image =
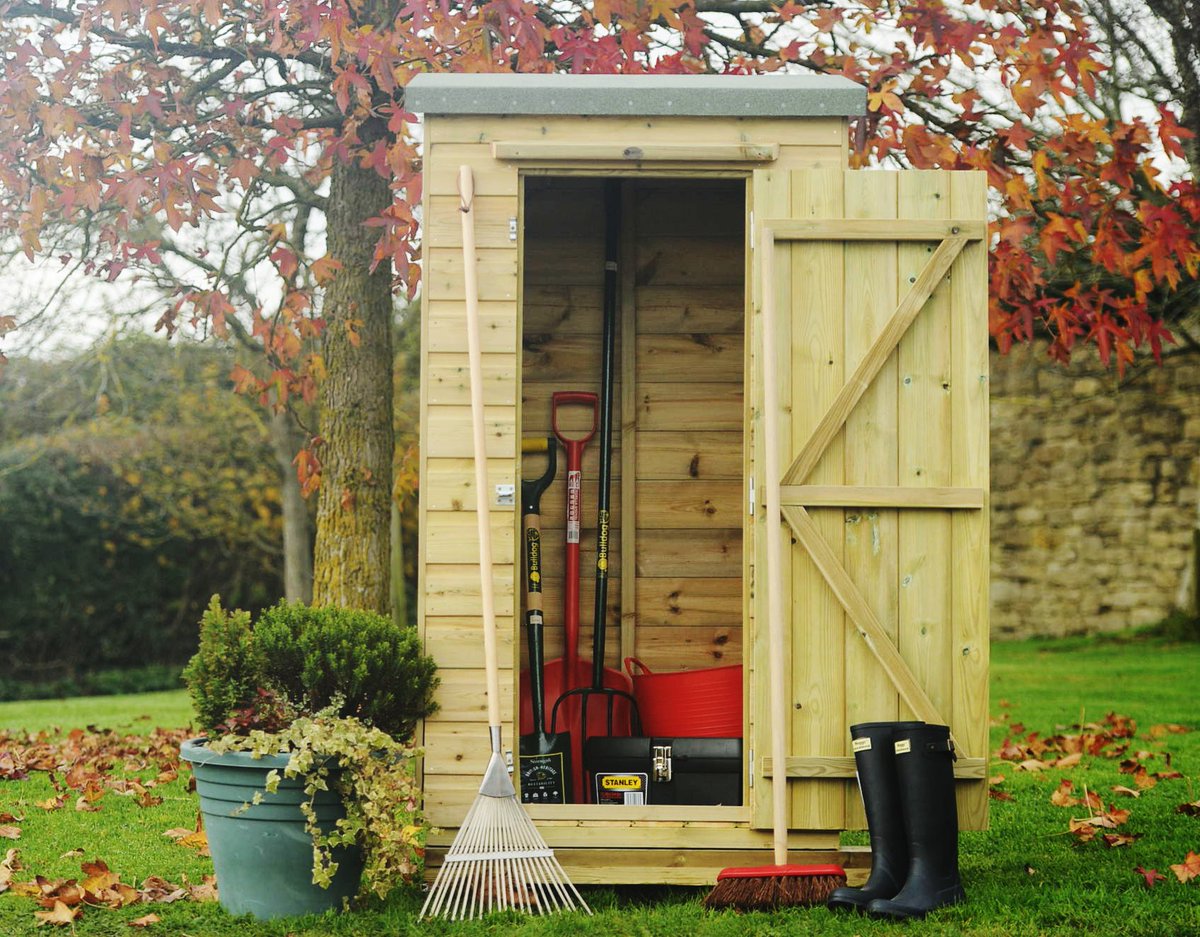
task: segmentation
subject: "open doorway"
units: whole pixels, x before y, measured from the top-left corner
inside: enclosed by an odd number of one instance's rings
[[[656,726],[674,729],[666,739],[710,738],[697,748],[675,745],[671,784],[650,780],[642,798],[619,789],[608,803],[741,805],[746,775],[743,753],[745,684],[741,673],[747,561],[742,544],[746,514],[746,184],[744,178],[609,178],[526,174],[523,178],[521,425],[523,439],[553,437],[554,393],[602,394],[606,212],[613,211],[613,186],[619,187],[619,256],[615,331],[608,572],[604,664],[614,673],[634,674],[645,731],[646,742],[617,746],[621,771],[636,773],[634,766],[664,747]],[[553,703],[567,678],[561,664],[575,590],[570,587],[566,451],[559,447],[557,473],[539,499],[542,608],[545,626],[545,658],[560,663],[559,677],[547,672],[547,730]],[[602,446],[596,437],[581,447],[578,599],[579,657],[591,662],[596,599],[597,515]],[[581,717],[560,709],[557,729],[574,734],[574,803],[605,803],[595,772],[580,771],[582,733]],[[558,408],[559,429],[566,437],[583,438],[597,412],[579,401]],[[521,735],[532,732],[527,646],[522,634]],[[523,478],[541,474],[546,464],[536,456],[526,459]],[[587,662],[575,674],[574,685],[590,683],[592,667]],[[525,570],[518,569],[517,595],[526,592]],[[688,781],[687,774],[702,767],[705,777]],[[738,743],[716,746],[714,735]]]

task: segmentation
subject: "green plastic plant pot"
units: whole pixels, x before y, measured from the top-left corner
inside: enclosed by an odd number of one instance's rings
[[[363,862],[360,848],[340,848],[333,853],[339,866],[328,889],[312,883],[313,847],[299,805],[307,799],[302,779],[282,777],[287,755],[271,755],[255,758],[244,752],[216,753],[203,744],[204,739],[192,739],[181,744],[181,757],[192,765],[217,881],[220,904],[231,914],[267,919],[328,911],[342,907],[343,898],[353,897],[358,888]],[[319,791],[314,802],[319,827],[326,832],[346,814],[338,791]],[[266,775],[274,768],[281,777],[276,793],[265,792]],[[261,803],[253,804],[255,793],[262,793]]]

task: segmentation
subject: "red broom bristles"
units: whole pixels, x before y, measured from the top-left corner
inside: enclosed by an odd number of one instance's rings
[[[711,909],[758,910],[772,910],[789,907],[823,904],[835,888],[846,884],[846,873],[842,867],[835,865],[788,865],[725,869],[718,876],[716,885],[703,902],[704,907]]]

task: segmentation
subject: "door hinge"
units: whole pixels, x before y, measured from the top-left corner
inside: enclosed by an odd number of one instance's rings
[[[749,505],[749,516],[755,516],[756,501],[754,477],[752,475],[749,479]]]
[[[504,757],[508,773],[511,775],[514,771],[514,765],[513,752],[510,750],[505,750]]]
[[[652,761],[653,777],[654,782],[670,782],[672,778],[672,748],[668,745],[653,746],[653,757]]]
[[[753,748],[749,748],[748,777],[748,785],[750,788],[754,788],[755,772],[755,765],[754,752]]]
[[[508,237],[510,241],[515,242],[518,240],[518,221],[515,216],[508,219]]]
[[[749,214],[749,225],[750,245],[750,249],[754,250],[757,243],[755,233],[756,235],[755,222],[755,216],[753,210]]]

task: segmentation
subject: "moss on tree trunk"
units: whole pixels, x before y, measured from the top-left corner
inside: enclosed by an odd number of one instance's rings
[[[355,161],[334,160],[327,214],[328,253],[343,265],[325,293],[324,359],[327,372],[320,389],[322,482],[318,498],[314,560],[314,603],[389,612],[390,522],[393,446],[391,269],[386,261],[370,272],[378,229],[365,226],[364,221],[381,213],[392,201],[387,181]],[[365,127],[360,132],[365,142],[373,128]]]

